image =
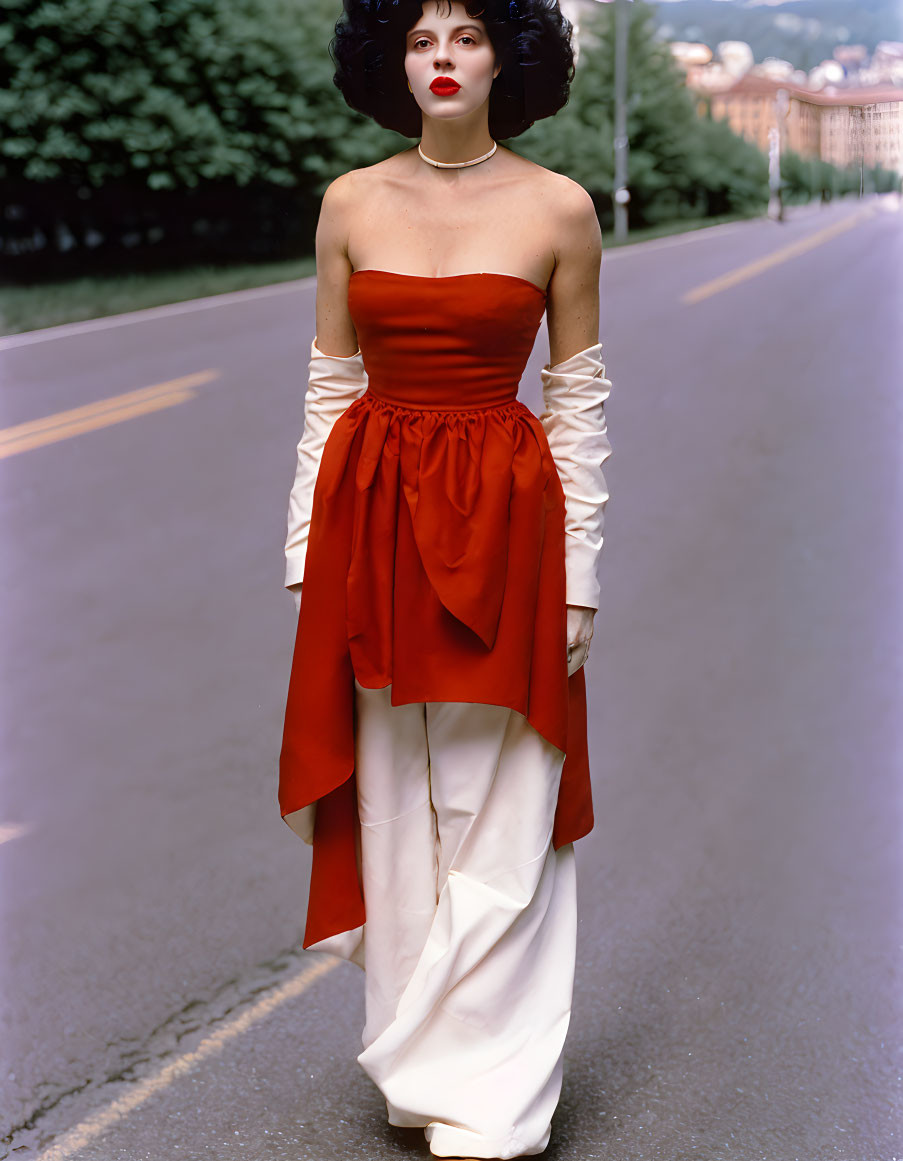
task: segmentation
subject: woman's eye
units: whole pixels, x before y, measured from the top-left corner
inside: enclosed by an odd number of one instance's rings
[[[413,46],[416,50],[421,44],[426,44],[430,43],[424,38],[421,38],[414,42]],[[467,34],[458,39],[464,40],[468,40],[472,43],[476,43],[473,37],[472,37]]]

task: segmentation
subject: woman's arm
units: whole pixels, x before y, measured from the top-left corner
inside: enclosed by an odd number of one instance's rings
[[[555,249],[556,264],[549,284],[546,308],[550,350],[550,364],[555,365],[598,342],[600,306],[599,291],[602,249],[601,232],[593,203],[588,193],[577,183],[565,178],[562,192],[557,199],[559,217],[555,227],[557,242]]]
[[[311,345],[303,429],[297,448],[296,475],[290,496],[285,547],[286,564],[285,585],[293,592],[297,610],[300,604],[314,489],[325,445],[334,423],[366,388],[368,380],[348,310],[347,299],[350,265],[347,254],[347,228],[350,210],[350,183],[346,175],[330,184],[323,198],[317,232],[318,279],[317,284],[317,333]],[[350,346],[355,349],[348,354],[339,353]]]
[[[316,234],[317,291],[316,296],[316,345],[323,353],[345,357],[353,356],[360,349],[348,307],[348,291],[352,267],[348,253],[348,240],[353,217],[356,188],[359,183],[354,170],[331,181],[322,199]]]
[[[610,451],[602,405],[610,387],[600,360],[599,327],[599,287],[602,249],[601,232],[590,195],[577,183],[565,178],[557,205],[560,215],[556,225],[556,261],[546,301],[551,361],[543,368],[544,409],[541,418],[562,483],[566,501],[566,539],[568,675],[573,674],[588,658],[595,613],[599,600],[595,567],[602,541],[602,511],[609,496],[600,465]]]

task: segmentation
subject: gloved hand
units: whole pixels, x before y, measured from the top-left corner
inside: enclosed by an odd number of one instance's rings
[[[296,610],[300,610],[301,590],[306,556],[314,489],[325,444],[335,422],[368,387],[368,377],[360,350],[350,357],[329,356],[318,349],[315,336],[312,341],[308,384],[305,401],[303,433],[297,447],[297,463],[294,484],[290,494],[285,547],[286,562],[285,585],[294,593]]]
[[[605,375],[600,342],[553,366],[546,364],[541,371],[544,409],[539,416],[556,465],[566,500],[565,533],[566,596],[568,607],[568,674],[575,672],[588,658],[594,611],[599,607],[600,585],[595,571],[603,543],[604,510],[609,494],[601,466],[611,453],[604,407],[612,385]]]

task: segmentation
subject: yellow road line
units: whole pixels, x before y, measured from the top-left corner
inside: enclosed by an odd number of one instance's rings
[[[681,300],[684,304],[693,305],[706,298],[727,289],[820,245],[874,215],[875,209],[870,207],[786,246],[773,253],[739,268],[734,271],[704,283],[683,295]]]
[[[74,436],[89,431],[94,430],[172,406],[195,397],[195,391],[177,393],[173,392],[157,397],[153,397],[127,408],[121,408],[41,432],[8,443],[0,442],[0,458],[4,458]]]
[[[329,957],[309,967],[264,996],[248,1009],[238,1014],[201,1042],[196,1049],[184,1054],[134,1085],[126,1095],[116,1099],[64,1134],[59,1141],[40,1154],[37,1161],[64,1161],[109,1129],[120,1125],[123,1117],[142,1105],[158,1093],[172,1086],[173,1082],[190,1071],[208,1057],[222,1050],[225,1045],[268,1016],[282,1004],[303,994],[317,979],[335,969],[342,960],[337,957]]]
[[[219,371],[208,369],[151,386],[100,400],[0,430],[0,459],[9,456],[177,404],[195,397],[195,388],[219,377]]]
[[[5,824],[0,823],[0,844],[4,843],[28,833],[30,828],[28,824],[7,823]]]

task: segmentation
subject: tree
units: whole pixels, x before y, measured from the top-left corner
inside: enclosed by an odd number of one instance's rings
[[[100,238],[96,251],[121,251],[123,236],[158,237],[164,251],[182,254],[230,239],[232,249],[277,249],[292,237],[308,245],[320,195],[336,174],[385,156],[387,140],[409,144],[348,108],[332,81],[333,65],[327,50],[337,14],[335,0],[87,0],[0,0],[5,19],[0,25],[0,121],[7,129],[0,139],[0,177],[4,202],[20,210],[19,223],[5,218],[0,246],[9,256],[52,247],[52,238],[64,231],[80,261],[83,247]]]
[[[634,226],[682,217],[702,216],[715,212],[747,212],[767,202],[767,164],[762,153],[723,125],[698,117],[693,98],[667,44],[655,36],[653,9],[642,0],[637,0],[626,8],[628,20],[628,111],[630,218]],[[600,5],[581,29],[580,58],[568,105],[552,119],[537,123],[512,144],[535,161],[573,177],[591,191],[603,222],[612,221],[614,92],[614,5]]]

